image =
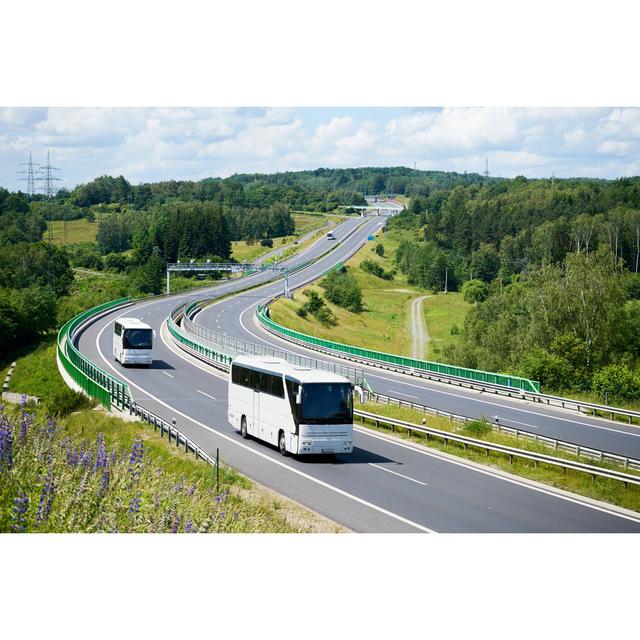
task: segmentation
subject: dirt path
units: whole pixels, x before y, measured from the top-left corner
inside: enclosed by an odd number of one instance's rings
[[[412,349],[412,357],[418,359],[424,359],[425,355],[425,346],[429,339],[428,329],[422,317],[422,300],[432,296],[426,295],[414,299],[411,306],[411,329],[413,338]]]

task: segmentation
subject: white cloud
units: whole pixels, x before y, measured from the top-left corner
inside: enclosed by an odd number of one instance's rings
[[[328,166],[414,165],[426,169],[483,171],[486,156],[493,176],[596,175],[607,177],[636,173],[640,151],[640,108],[461,108],[392,110],[386,118],[384,109],[204,108],[175,108],[105,108],[0,109],[0,183],[14,189],[19,187],[15,170],[33,151],[35,161],[43,162],[50,147],[54,164],[60,166],[69,186],[105,173],[121,173],[133,181],[168,179],[191,179],[242,172],[290,170]]]

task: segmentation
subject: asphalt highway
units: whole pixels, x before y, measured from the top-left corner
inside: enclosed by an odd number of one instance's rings
[[[255,480],[356,531],[379,532],[640,532],[640,514],[626,512],[537,484],[357,427],[353,454],[330,459],[281,457],[275,448],[255,440],[243,441],[227,421],[227,382],[223,374],[185,354],[172,344],[163,325],[171,307],[194,293],[147,301],[111,313],[85,328],[77,343],[82,352],[98,365],[129,382],[137,403],[169,420],[175,417],[179,428],[210,453],[219,447],[224,461]],[[153,366],[149,369],[125,368],[114,362],[111,348],[113,320],[124,315],[138,316],[153,326],[156,335]],[[231,336],[246,332],[272,343],[273,337],[260,331],[252,322],[254,305],[283,287],[280,282],[220,302],[198,316],[198,322],[210,317],[214,329],[217,321]],[[383,221],[378,218],[349,220],[336,229],[338,241],[352,231],[352,235],[316,264],[290,277],[292,287],[352,253]],[[372,387],[394,396],[396,388],[413,394],[426,393],[437,399],[445,398],[448,407],[458,395],[481,401],[455,387],[433,385],[380,371],[367,375]],[[241,286],[254,285],[273,276],[268,273],[259,273],[239,280],[224,282],[210,289],[209,295],[225,295]],[[303,261],[323,253],[331,242],[323,238],[295,260]],[[541,414],[551,422],[563,423],[551,412],[534,412],[536,425]],[[520,417],[527,405],[512,402],[508,406]],[[571,421],[584,420],[567,412],[558,416]],[[487,400],[505,403],[504,398]]]

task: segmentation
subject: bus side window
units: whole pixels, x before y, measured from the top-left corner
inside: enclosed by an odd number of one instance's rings
[[[271,393],[275,396],[280,398],[284,398],[284,388],[283,381],[281,375],[273,375],[272,378]]]
[[[238,367],[239,371],[239,379],[240,377],[239,384],[245,387],[250,387],[250,376],[251,370],[245,367]]]
[[[116,321],[114,331],[116,335],[120,336],[122,332],[122,325]]]
[[[261,391],[261,379],[262,375],[260,371],[258,371],[251,369],[250,372],[250,381],[249,385],[253,390],[257,391]]]

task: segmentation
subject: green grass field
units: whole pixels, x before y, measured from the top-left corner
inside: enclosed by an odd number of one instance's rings
[[[357,280],[362,290],[365,309],[362,313],[353,313],[329,302],[327,304],[337,319],[337,325],[332,327],[324,326],[311,315],[302,318],[295,312],[307,301],[301,290],[294,293],[294,300],[279,299],[271,307],[271,317],[280,324],[314,336],[401,355],[411,355],[412,343],[410,308],[412,300],[430,292],[407,284],[406,276],[398,272],[390,282],[362,271],[359,266],[363,260],[371,259],[377,261],[388,271],[395,268],[394,258],[395,251],[402,241],[413,237],[413,231],[393,230],[379,235],[378,239],[367,244],[346,263]],[[430,355],[439,353],[445,343],[458,339],[450,333],[453,323],[462,326],[468,306],[458,294],[436,295],[424,301],[423,308],[429,332],[434,342],[433,350],[429,344],[426,349]],[[373,251],[378,243],[382,244],[385,250],[383,258]],[[323,295],[323,289],[314,283],[310,288]]]
[[[427,342],[427,358],[437,361],[441,356],[443,347],[456,341],[458,337],[456,331],[462,329],[465,317],[472,305],[466,303],[459,292],[450,292],[446,294],[440,293],[424,300],[422,304],[422,309],[431,341]]]
[[[65,242],[64,231],[65,222],[60,220],[49,222],[52,233],[53,243],[59,245],[70,244],[82,242],[91,242],[95,241],[98,228],[98,221],[90,222],[84,218],[76,220],[66,222],[67,237]],[[45,233],[45,238],[47,237],[47,233]]]
[[[336,216],[331,216],[314,214],[294,213],[292,214],[295,224],[295,234],[287,236],[273,238],[273,247],[263,247],[258,240],[250,245],[243,240],[232,241],[232,257],[240,262],[245,260],[250,262],[271,251],[293,243],[297,239],[313,230],[322,228],[330,221],[335,225],[341,219]],[[298,251],[301,247],[296,246],[283,250],[283,259]]]

